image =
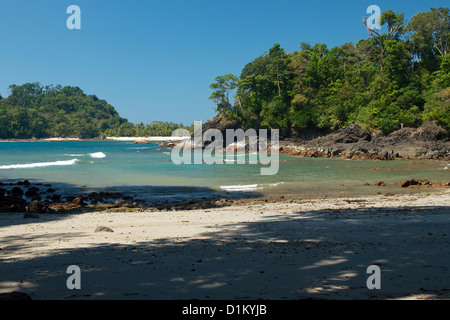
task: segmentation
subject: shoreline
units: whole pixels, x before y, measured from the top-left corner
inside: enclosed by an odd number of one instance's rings
[[[353,160],[378,160],[382,161],[405,160],[427,160],[450,161],[450,140],[445,130],[430,123],[416,129],[406,127],[387,135],[373,135],[356,124],[351,124],[336,131],[323,136],[298,138],[290,137],[283,139],[279,142],[279,153],[295,157],[316,158],[339,158]],[[159,147],[170,149],[180,142],[191,137],[101,137],[90,139],[68,138],[22,139],[12,139],[0,140],[0,142],[54,142],[77,141],[126,141],[138,144],[159,143]]]
[[[438,194],[313,200],[302,203],[273,203],[173,212],[94,212],[75,214],[43,215],[38,219],[23,220],[21,213],[0,214],[0,258],[3,270],[0,276],[0,293],[16,291],[27,292],[34,300],[57,299],[69,300],[88,299],[176,299],[185,300],[196,299],[209,300],[226,299],[245,300],[268,299],[280,300],[321,299],[335,300],[360,299],[383,300],[450,299],[448,270],[450,263],[449,207],[450,195],[448,191]],[[65,285],[67,279],[66,268],[74,263],[82,269],[82,290],[76,292],[68,290]],[[380,266],[382,273],[382,290],[370,290],[366,288],[367,267],[374,264]],[[101,226],[110,228],[110,232],[95,232]]]
[[[162,141],[180,141],[184,138],[170,137],[164,137],[115,137],[95,138],[88,139],[72,138],[53,138],[31,139],[0,139],[0,143],[3,142],[54,142],[77,141],[151,141],[155,142]]]
[[[379,181],[372,184],[366,183],[360,187],[365,191],[340,193],[330,190],[324,194],[294,193],[289,192],[279,193],[257,193],[253,194],[251,190],[235,192],[224,190],[211,191],[210,196],[193,197],[187,198],[181,193],[171,199],[162,200],[157,198],[142,199],[140,195],[129,193],[124,189],[120,190],[111,190],[98,188],[83,190],[87,186],[80,186],[76,192],[65,192],[56,186],[49,183],[32,182],[28,180],[0,183],[0,213],[15,212],[25,214],[24,218],[39,218],[39,214],[50,214],[81,213],[97,211],[103,211],[107,212],[118,211],[138,212],[147,211],[159,212],[164,211],[169,211],[173,212],[191,210],[218,208],[245,205],[256,205],[268,203],[300,203],[324,199],[343,199],[359,197],[400,196],[404,195],[437,194],[450,189],[450,181],[433,182],[425,179],[408,179],[392,183],[387,183]]]

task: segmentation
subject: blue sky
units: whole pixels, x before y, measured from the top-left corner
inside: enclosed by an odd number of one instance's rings
[[[78,86],[88,94],[94,94],[107,101],[119,111],[120,115],[135,123],[142,122],[147,123],[156,120],[190,124],[195,120],[208,120],[214,116],[214,105],[208,98],[211,92],[209,86],[217,76],[229,73],[239,75],[244,65],[266,52],[277,42],[288,52],[297,51],[300,42],[325,43],[331,48],[349,42],[355,42],[368,36],[361,21],[369,5],[377,5],[384,11],[389,9],[404,13],[407,20],[419,12],[427,11],[432,7],[448,7],[448,1],[416,0],[367,1],[363,0],[341,1],[263,0],[134,0],[0,0],[0,94],[4,97],[8,96],[8,85],[30,82],[39,82],[44,85],[56,84]],[[69,30],[66,26],[67,15],[66,10],[69,5],[78,5],[81,10],[81,30]]]

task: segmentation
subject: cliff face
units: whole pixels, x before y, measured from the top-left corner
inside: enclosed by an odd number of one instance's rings
[[[340,157],[349,159],[362,160],[368,159],[377,160],[410,159],[450,159],[450,139],[448,133],[443,129],[429,122],[417,129],[411,128],[403,128],[388,135],[378,134],[372,134],[358,125],[353,123],[334,132],[324,136],[310,140],[303,140],[294,138],[285,140],[280,143],[281,152],[296,156],[313,157]]]

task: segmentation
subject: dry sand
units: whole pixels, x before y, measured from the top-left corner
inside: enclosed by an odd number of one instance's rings
[[[315,200],[302,203],[279,203],[192,211],[125,213],[90,213],[74,215],[41,215],[39,219],[24,219],[22,214],[0,213],[0,293],[15,291],[27,292],[35,299],[240,299],[430,299],[450,299],[450,192],[440,194],[346,199]],[[71,264],[81,267],[81,290],[70,290],[66,288],[67,269]],[[381,290],[369,290],[366,285],[368,266],[375,264],[381,267]],[[111,228],[114,232],[94,232],[99,225]]]

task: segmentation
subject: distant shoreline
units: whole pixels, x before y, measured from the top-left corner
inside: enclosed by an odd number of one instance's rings
[[[99,138],[84,139],[76,138],[53,138],[31,139],[0,139],[0,142],[53,142],[76,141],[178,141],[183,140],[183,137],[175,137],[169,136],[171,137],[106,137],[105,139]]]

